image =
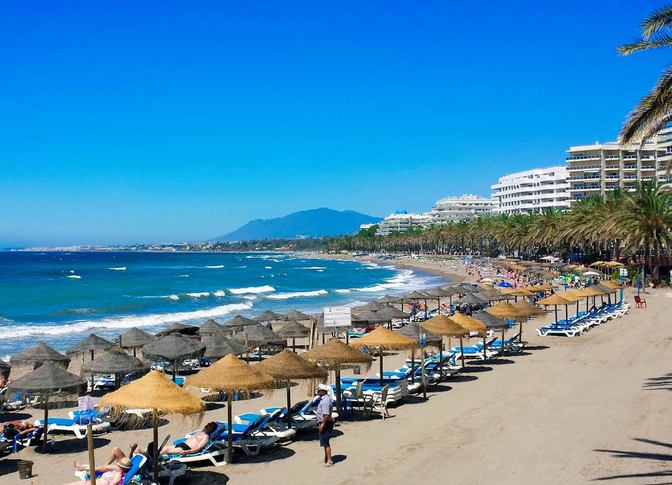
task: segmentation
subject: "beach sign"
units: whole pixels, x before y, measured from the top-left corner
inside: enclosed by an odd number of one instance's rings
[[[324,325],[325,329],[332,328],[347,328],[351,327],[352,319],[351,307],[347,306],[336,306],[332,307],[324,307]]]

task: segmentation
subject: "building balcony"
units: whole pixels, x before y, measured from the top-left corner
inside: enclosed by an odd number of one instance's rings
[[[597,164],[592,164],[590,165],[568,165],[567,170],[571,172],[571,171],[586,170],[601,170],[601,165]]]
[[[600,159],[599,155],[590,154],[592,155],[571,155],[566,157],[566,161],[583,160],[595,160]]]

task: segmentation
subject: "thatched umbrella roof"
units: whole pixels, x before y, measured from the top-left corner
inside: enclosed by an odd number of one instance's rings
[[[156,333],[156,336],[160,337],[176,333],[184,335],[196,335],[200,327],[193,326],[176,322],[170,326],[166,329]]]
[[[417,348],[418,344],[414,339],[400,334],[381,326],[361,338],[352,341],[350,345],[356,348],[375,348],[385,350],[400,350]]]
[[[380,310],[376,312],[381,318],[386,318],[387,320],[398,319],[407,319],[411,317],[411,315],[405,312],[394,307],[386,306]]]
[[[566,299],[556,293],[542,299],[538,300],[537,304],[538,303],[542,305],[568,305],[574,302],[574,301]]]
[[[157,360],[174,362],[200,356],[203,354],[205,347],[201,342],[193,338],[178,333],[174,333],[161,337],[143,347],[143,358],[150,360]]]
[[[187,415],[202,414],[205,410],[204,402],[167,379],[165,375],[157,371],[150,371],[148,374],[122,387],[116,391],[104,395],[99,402],[100,406],[108,405],[119,410],[130,408],[146,408],[155,410],[162,413]]]
[[[287,381],[293,379],[305,379],[316,378],[325,379],[327,376],[327,371],[313,363],[307,360],[302,358],[294,352],[288,349],[286,349],[252,367],[258,371],[267,374],[279,380]]]
[[[608,286],[607,286],[602,283],[601,283],[596,287],[600,290],[605,292],[605,294],[613,293],[617,292],[619,288],[615,288]]]
[[[458,299],[459,303],[467,305],[482,305],[486,303],[487,302],[480,298],[474,293],[469,293]]]
[[[522,288],[507,289],[503,289],[502,292],[503,294],[513,296],[519,297],[532,296],[534,295],[534,292],[527,289],[520,287]]]
[[[43,396],[44,410],[44,420],[47,424],[48,410],[48,399],[50,395],[61,393],[73,393],[78,392],[79,388],[86,385],[86,381],[81,377],[68,372],[55,362],[45,362],[39,368],[13,381],[9,386],[11,391],[17,391],[26,392],[30,394]],[[48,432],[44,432],[43,450],[47,451]]]
[[[495,330],[508,329],[508,324],[506,320],[491,314],[484,311],[473,313],[472,317],[477,319],[483,322],[488,330]]]
[[[545,311],[542,309],[526,301],[518,301],[520,302],[513,303],[512,306],[526,313],[530,316],[534,316],[545,315]]]
[[[523,318],[527,317],[526,313],[515,307],[511,304],[507,302],[500,302],[492,306],[485,309],[485,311],[492,315],[502,318]]]
[[[17,379],[10,384],[10,389],[35,394],[53,394],[61,391],[66,392],[71,392],[86,384],[85,380],[79,376],[72,374],[53,362],[46,362],[37,369]]]
[[[370,364],[373,360],[370,356],[355,348],[342,342],[336,338],[332,338],[325,344],[320,346],[316,346],[304,353],[300,354],[301,357],[310,361],[333,367],[345,364]]]
[[[464,283],[459,285],[455,288],[462,294],[475,293],[481,292],[481,288],[474,287],[470,284],[466,283]]]
[[[473,295],[485,301],[496,301],[507,300],[511,298],[507,295],[505,295],[497,291],[485,290]]]
[[[153,410],[153,420],[152,418],[154,442],[154,482],[158,483],[158,470],[159,465],[158,452],[158,413],[202,417],[205,411],[205,403],[201,400],[169,380],[161,373],[157,371],[151,371],[140,379],[135,380],[115,391],[104,395],[99,402],[100,406],[111,406],[114,413],[119,413],[123,410],[136,408]]]
[[[469,331],[449,318],[443,315],[439,315],[425,321],[420,324],[422,328],[440,336],[457,337],[469,336]]]
[[[366,303],[366,304],[359,306],[353,308],[353,311],[363,311],[367,310],[374,311],[374,312],[382,310],[384,308],[389,307],[383,302],[377,301],[372,301]]]
[[[218,323],[213,319],[209,319],[199,328],[198,333],[201,337],[212,335],[222,331],[224,328]]]
[[[196,374],[187,378],[187,384],[199,387],[207,387],[226,391],[227,399],[227,416],[228,432],[227,463],[231,463],[233,458],[232,411],[232,397],[234,392],[276,388],[276,380],[271,376],[261,372],[230,354],[219,360],[209,367],[202,369]]]
[[[312,318],[310,315],[303,313],[295,309],[294,309],[284,314],[284,320],[294,320],[298,321],[309,320]]]
[[[238,328],[247,326],[258,325],[258,322],[249,318],[240,315],[236,315],[236,316],[224,323],[222,327],[229,328],[233,327]]]
[[[384,295],[384,296],[377,299],[376,301],[383,303],[398,303],[402,301],[401,297],[397,296],[388,295]]]
[[[479,320],[459,312],[457,312],[449,318],[453,321],[467,330],[476,332],[481,337],[485,337],[487,332],[487,328],[483,322]]]
[[[129,355],[119,349],[109,349],[97,358],[82,365],[82,370],[84,373],[97,374],[112,374],[119,375],[145,371],[149,369],[147,365],[135,357]]]
[[[123,348],[138,348],[142,347],[146,344],[156,339],[156,337],[138,328],[133,327],[126,332],[120,336],[120,346]]]
[[[562,292],[558,292],[555,294],[563,298],[572,302],[582,301],[584,297],[571,291],[566,291]]]
[[[461,292],[461,288],[453,286],[447,285],[445,285],[440,287],[441,290],[443,294],[442,296],[450,297],[460,293]]]
[[[261,314],[253,318],[258,322],[269,322],[281,320],[284,320],[284,315],[274,312],[270,310],[266,310]]]
[[[187,377],[186,383],[190,385],[200,387],[208,387],[220,390],[225,390],[229,393],[262,389],[272,389],[276,388],[275,381],[272,377],[257,370],[253,367],[237,358],[233,355],[229,354],[208,367],[200,370],[197,374]]]
[[[43,342],[38,342],[37,344],[12,356],[10,361],[12,365],[28,365],[41,364],[47,362],[53,362],[58,363],[63,367],[67,368],[70,362],[70,358],[58,352]]]
[[[383,314],[379,314],[379,312],[375,312],[369,309],[358,310],[356,309],[352,313],[352,322],[356,322],[377,323],[389,322],[391,319],[387,317]]]
[[[426,299],[431,298],[431,296],[425,293],[421,292],[417,290],[414,290],[403,296],[404,299]]]
[[[584,297],[599,296],[601,296],[607,293],[607,292],[591,286],[592,287],[588,287],[580,289],[573,290],[573,293]]]
[[[310,329],[305,326],[297,321],[293,320],[290,320],[279,329],[275,330],[276,334],[286,339],[289,338],[301,338],[306,337],[310,335]]]
[[[421,327],[419,323],[413,322],[395,331],[407,337],[414,338],[419,345],[439,346],[443,338]],[[421,344],[421,340],[424,340],[424,344]]]
[[[255,322],[255,324],[243,327],[242,330],[235,334],[233,338],[234,341],[244,345],[251,349],[257,347],[267,346],[271,345],[276,346],[286,346],[286,339],[261,324]]]
[[[215,334],[207,339],[205,343],[205,348],[204,357],[214,360],[219,359],[229,354],[238,355],[245,353],[248,349],[244,345],[229,338],[221,334]]]
[[[87,352],[99,350],[106,350],[115,346],[115,344],[92,333],[90,335],[73,346],[66,351],[66,355],[70,356],[72,355],[83,354]]]

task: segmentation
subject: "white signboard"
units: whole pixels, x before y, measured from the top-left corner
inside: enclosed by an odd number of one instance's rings
[[[351,327],[352,321],[351,307],[345,306],[338,306],[334,307],[324,307],[324,325],[325,329],[330,328],[336,328]]]
[[[625,268],[620,268],[620,276],[623,277],[627,277],[628,273],[627,269]]]

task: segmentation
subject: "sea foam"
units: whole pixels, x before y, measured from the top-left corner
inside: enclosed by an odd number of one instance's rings
[[[250,293],[254,294],[261,293],[274,292],[275,288],[269,285],[264,285],[262,286],[253,287],[233,288],[229,289],[229,292],[235,295],[250,294]]]
[[[123,329],[135,327],[157,326],[170,323],[220,317],[230,313],[248,310],[253,307],[251,303],[238,303],[224,305],[188,312],[160,313],[140,316],[136,315],[131,315],[115,318],[109,318],[98,320],[77,321],[69,324],[55,325],[20,325],[9,327],[0,327],[0,338],[6,339],[23,338],[44,335],[59,335],[71,333],[84,332],[99,329]]]
[[[281,300],[294,298],[307,297],[313,297],[320,296],[328,294],[328,290],[320,290],[311,291],[295,292],[289,292],[273,294],[267,296],[268,299]]]
[[[110,270],[117,271],[126,271],[127,267],[123,266],[125,267],[111,267],[107,268]]]

